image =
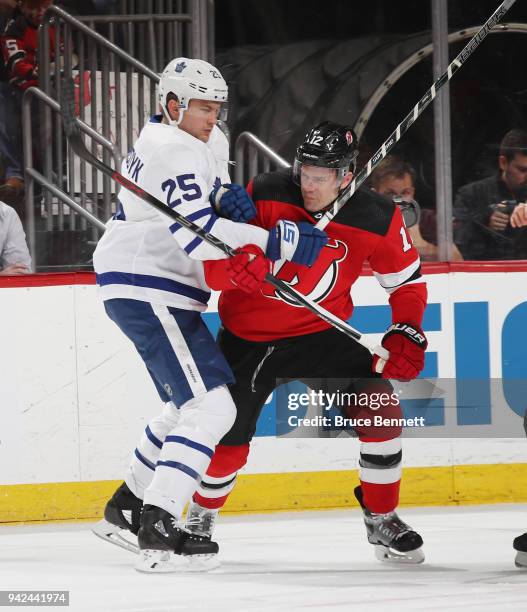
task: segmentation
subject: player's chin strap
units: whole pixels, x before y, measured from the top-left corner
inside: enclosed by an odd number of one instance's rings
[[[378,164],[390,151],[401,138],[402,136],[435,98],[438,90],[448,82],[479,45],[489,32],[501,19],[516,0],[504,0],[474,36],[469,41],[463,49],[449,65],[446,71],[434,82],[430,88],[400,123],[349,185],[343,190],[315,226],[322,231],[360,186],[364,183]]]
[[[161,213],[167,216],[206,242],[224,253],[227,257],[233,257],[236,253],[231,247],[212,234],[207,231],[141,188],[133,182],[100,160],[88,150],[84,142],[75,113],[74,83],[72,78],[65,78],[63,83],[62,114],[65,135],[72,150],[80,157],[127,189]],[[361,333],[339,318],[306,296],[299,292],[287,283],[267,272],[265,280],[280,292],[287,295],[298,304],[306,308],[323,320],[383,359],[388,361],[389,355],[387,350],[381,346],[374,347],[365,339]]]
[[[171,118],[166,104],[161,103],[161,107],[163,111],[163,116],[169,125],[178,127],[182,120],[185,110],[179,107],[178,112],[178,119],[175,120]]]

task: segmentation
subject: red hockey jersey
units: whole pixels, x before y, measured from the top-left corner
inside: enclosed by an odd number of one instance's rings
[[[364,262],[369,262],[376,278],[389,294],[393,320],[420,324],[426,303],[426,286],[421,276],[419,256],[404,226],[400,211],[392,202],[372,191],[360,189],[325,228],[329,241],[311,268],[287,262],[275,262],[272,273],[343,320],[350,318],[353,308],[351,289],[361,272]],[[287,296],[280,294],[267,283],[259,292],[248,294],[236,289],[221,292],[219,303],[219,313],[225,327],[238,337],[253,341],[266,341],[318,332],[331,326],[305,308],[297,305]],[[301,190],[292,182],[289,172],[258,175],[248,187],[257,208],[257,216],[252,222],[269,230],[281,219],[316,223],[317,219],[303,208]],[[224,265],[221,261],[205,263],[206,279],[213,278],[215,269]]]

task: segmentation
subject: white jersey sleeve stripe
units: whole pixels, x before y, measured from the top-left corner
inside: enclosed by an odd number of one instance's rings
[[[415,261],[401,271],[385,274],[380,274],[374,270],[373,272],[379,283],[386,291],[392,290],[409,280],[412,276],[420,267],[420,260],[418,257]]]
[[[405,281],[402,285],[407,286],[413,284],[421,283],[425,283],[425,282],[424,278],[420,275],[418,277],[409,281]],[[385,289],[388,294],[392,294],[393,293],[399,289],[401,285],[390,288],[385,288]]]

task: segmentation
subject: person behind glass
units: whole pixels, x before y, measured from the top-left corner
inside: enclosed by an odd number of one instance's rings
[[[18,173],[16,161],[13,156],[13,147],[9,136],[8,123],[5,115],[7,106],[10,102],[10,87],[5,63],[2,52],[0,55],[0,109],[2,109],[2,115],[0,118],[0,157],[2,162],[3,174],[2,178],[9,180],[13,175]],[[11,19],[17,4],[16,0],[0,0],[0,36],[4,31],[7,24]]]
[[[20,201],[24,190],[21,110],[23,92],[30,87],[38,85],[37,49],[38,43],[38,28],[43,21],[45,12],[53,4],[53,0],[20,0],[5,28],[1,37],[1,45],[4,65],[9,87],[8,95],[4,98],[4,122],[5,138],[9,147],[9,161],[6,167],[5,182],[0,188],[0,198],[16,207]],[[55,29],[50,27],[50,54],[54,56],[55,42]],[[34,113],[35,121],[38,115]]]
[[[0,200],[0,275],[4,276],[25,274],[31,272],[31,257],[27,246],[25,234],[19,217],[14,209]]]
[[[527,259],[527,232],[524,228],[527,222],[527,130],[513,129],[506,133],[499,146],[498,168],[496,173],[483,179],[461,187],[456,196],[454,206],[454,214],[459,223],[455,235],[456,241],[466,259],[485,260]]]
[[[388,155],[372,173],[370,180],[371,189],[393,200],[399,198],[404,202],[410,202],[415,201],[415,185],[416,173],[414,168],[408,163],[395,156]],[[425,228],[429,228],[426,237],[433,241],[432,237],[436,232],[436,212],[424,209],[421,213],[418,223],[407,228],[413,243],[418,251],[422,261],[438,261],[438,248],[436,244],[425,239],[421,233],[425,233]],[[451,258],[454,262],[464,259],[454,244]]]

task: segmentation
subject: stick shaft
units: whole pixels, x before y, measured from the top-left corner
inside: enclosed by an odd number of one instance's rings
[[[354,193],[368,178],[374,169],[391,150],[404,134],[435,98],[437,93],[453,76],[472,54],[484,39],[492,28],[499,22],[516,0],[504,0],[475,35],[469,41],[463,49],[452,61],[445,72],[438,78],[379,148],[350,184],[341,192],[331,207],[316,224],[317,229],[324,229]]]

